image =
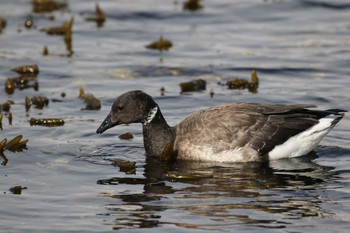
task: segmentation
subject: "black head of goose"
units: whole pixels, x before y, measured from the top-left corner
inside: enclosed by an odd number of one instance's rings
[[[296,157],[308,154],[316,147],[324,136],[343,118],[345,110],[338,109],[320,110],[307,109],[316,106],[303,104],[291,105],[244,103],[236,103],[224,104],[205,109],[192,114],[174,127],[170,127],[165,120],[158,105],[149,95],[141,91],[137,90],[127,92],[119,96],[114,102],[109,114],[97,130],[98,135],[110,128],[121,124],[142,123],[143,127],[144,144],[147,156],[159,157],[164,159],[175,158],[179,160],[211,161],[222,162],[244,162]]]

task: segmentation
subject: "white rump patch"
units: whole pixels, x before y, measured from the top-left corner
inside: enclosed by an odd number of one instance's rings
[[[158,109],[157,105],[156,107],[152,108],[147,115],[147,116],[144,121],[143,124],[144,125],[146,125],[150,123],[154,118],[155,117],[158,110]]]
[[[277,146],[268,154],[270,159],[276,159],[297,157],[308,154],[310,152],[319,144],[322,139],[334,126],[332,122],[339,117],[333,114],[323,118],[318,121],[320,122],[307,130],[300,133],[290,138],[282,144]]]

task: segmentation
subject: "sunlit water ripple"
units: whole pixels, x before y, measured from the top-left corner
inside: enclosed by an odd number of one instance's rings
[[[95,1],[87,0],[67,1],[70,9],[52,12],[56,20],[49,20],[46,15],[33,14],[31,1],[22,0],[18,1],[5,0],[0,2],[0,16],[7,20],[7,25],[0,34],[0,85],[4,84],[6,79],[17,75],[10,68],[26,64],[39,64],[39,91],[31,89],[17,90],[11,96],[0,90],[0,104],[12,99],[13,125],[9,125],[5,113],[0,140],[22,134],[28,140],[28,150],[18,153],[5,152],[8,164],[0,167],[0,232],[109,232],[116,229],[125,232],[242,232],[347,232],[350,226],[350,175],[349,116],[345,117],[323,141],[313,154],[299,159],[273,161],[267,164],[175,163],[169,164],[145,159],[141,127],[134,125],[116,127],[102,135],[96,135],[95,131],[108,112],[115,97],[126,90],[141,89],[154,96],[169,124],[174,125],[193,111],[221,103],[234,102],[309,103],[324,109],[335,108],[350,109],[349,83],[350,67],[350,5],[346,0],[328,1],[309,0],[253,1],[202,1],[204,8],[198,12],[182,12],[182,1],[145,0],[141,1],[98,1],[108,18],[103,27],[97,28],[95,22],[86,22],[85,18],[94,14]],[[64,56],[67,52],[62,37],[44,35],[39,29],[60,24],[75,16],[73,31],[73,57]],[[253,68],[258,72],[260,83],[257,94],[253,94],[246,90],[228,90],[224,83],[237,77],[248,79]],[[81,110],[86,106],[78,96],[80,86],[102,100],[102,108],[98,111]],[[199,78],[207,80],[207,87],[205,91],[180,95],[179,83]],[[59,117],[65,120],[65,126],[49,128],[28,125],[31,117]],[[32,108],[27,113],[23,107],[25,96],[43,95],[50,99],[49,106],[42,109]],[[146,50],[145,45],[157,39],[162,35],[175,44],[168,52]],[[115,161],[135,161],[134,169],[124,169],[111,165]],[[22,25],[28,16],[33,17],[35,28],[28,30]],[[135,137],[131,140],[122,140],[117,136],[129,131]],[[8,189],[20,185],[24,188],[19,196],[12,193]],[[43,45],[48,45],[50,56],[42,56]],[[160,87],[165,87],[165,96],[160,95]],[[212,88],[216,94],[212,99],[209,94]],[[63,91],[67,97],[60,97]]]

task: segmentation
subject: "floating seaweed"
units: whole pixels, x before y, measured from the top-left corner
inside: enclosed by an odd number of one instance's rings
[[[193,11],[197,11],[203,9],[203,5],[200,4],[201,0],[188,0],[183,3],[183,10]]]
[[[24,101],[25,104],[25,108],[27,113],[29,111],[31,106],[31,102],[28,96],[25,97],[25,103]]]
[[[160,95],[163,96],[165,95],[165,88],[162,86],[160,89]]]
[[[10,111],[8,114],[8,119],[9,125],[12,125],[12,114]]]
[[[2,157],[4,161],[3,161],[2,165],[4,166],[7,164],[8,160],[4,153],[5,150],[8,150],[12,152],[21,152],[27,148],[28,139],[26,140],[21,141],[21,140],[23,136],[22,135],[18,135],[8,142],[7,138],[4,138],[0,143],[0,157]]]
[[[33,76],[38,74],[39,73],[39,69],[38,65],[24,65],[20,66],[10,69],[18,73],[23,75],[28,74],[32,74]]]
[[[2,111],[9,112],[11,107],[11,104],[14,102],[8,101],[2,104],[0,104],[0,113]]]
[[[130,132],[126,132],[126,133],[119,135],[119,138],[123,140],[130,140],[134,138],[133,134]]]
[[[72,29],[74,22],[74,17],[71,17],[71,18],[69,22],[66,22],[66,30],[64,34],[64,39],[66,46],[66,50],[68,51],[68,55],[69,57],[73,54],[72,43]]]
[[[4,28],[5,28],[7,23],[5,19],[1,17],[0,18],[0,34]]]
[[[19,195],[23,192],[21,191],[28,188],[26,187],[25,187],[18,185],[20,186],[15,186],[10,188],[9,191],[13,194]]]
[[[171,41],[169,40],[163,39],[163,36],[160,36],[159,40],[153,42],[148,45],[146,45],[146,48],[151,49],[153,49],[161,51],[165,50],[166,51],[170,49],[173,45]]]
[[[49,103],[49,101],[47,97],[41,96],[35,96],[31,98],[31,101],[34,106],[39,109],[43,109],[43,107],[47,106]]]
[[[63,119],[59,118],[43,118],[41,119],[31,118],[30,121],[29,120],[31,126],[39,126],[52,127],[63,126],[64,124],[65,123]]]
[[[181,93],[189,92],[200,91],[206,90],[206,81],[202,79],[196,79],[198,80],[193,80],[189,82],[184,82],[179,84],[179,85],[181,89]]]
[[[66,2],[60,2],[52,0],[32,0],[33,10],[34,13],[39,13],[50,12],[61,9],[65,9],[68,6]]]
[[[47,46],[44,46],[43,50],[42,55],[45,56],[49,55],[49,51]]]
[[[87,103],[86,107],[81,110],[99,110],[101,107],[101,101],[94,96],[93,94],[89,93],[85,93],[84,89],[82,88],[80,88],[79,94],[79,98],[80,98],[86,102],[84,103]]]
[[[244,79],[235,78],[237,79],[227,81],[226,85],[227,85],[229,89],[237,89],[242,90],[247,88],[250,92],[255,93],[257,93],[257,91],[259,84],[259,79],[256,71],[254,70],[252,70],[251,76],[251,80],[250,82]]]
[[[24,89],[29,88],[33,88],[36,92],[39,88],[39,85],[36,78],[36,74],[23,74],[22,76],[18,77],[8,78],[5,83],[5,89],[6,93],[10,95],[13,94],[16,88],[21,90]]]
[[[74,21],[74,17],[73,17],[69,20],[71,21],[65,21],[60,25],[62,26],[57,26],[46,28],[41,29],[41,31],[45,32],[49,35],[64,35],[68,32],[72,33],[71,32]]]
[[[213,87],[210,91],[210,98],[214,98],[213,97],[215,94]]]
[[[15,87],[13,80],[9,78],[9,79],[6,80],[4,86],[5,84],[5,92],[10,95],[12,95],[14,93]]]
[[[68,52],[67,56],[69,57],[72,56],[73,52],[72,45],[72,30],[74,22],[74,17],[71,17],[70,21],[64,21],[61,26],[52,27],[48,28],[41,29],[41,31],[43,31],[50,35],[59,35],[64,36],[64,41],[66,45],[66,49]],[[48,50],[46,50],[46,52],[44,47],[43,55],[47,55],[48,54]]]
[[[97,2],[95,6],[96,16],[94,17],[89,17],[85,19],[88,21],[95,21],[97,23],[97,27],[102,27],[106,19],[104,12],[102,11]]]
[[[135,174],[136,172],[136,162],[126,161],[113,161],[112,164],[114,166],[118,166],[121,172],[125,172],[127,174]]]

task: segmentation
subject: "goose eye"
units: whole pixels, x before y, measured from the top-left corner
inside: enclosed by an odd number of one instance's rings
[[[121,111],[125,108],[123,106],[119,106],[116,108],[120,111]]]

